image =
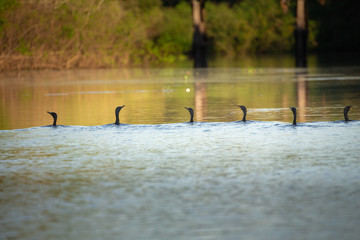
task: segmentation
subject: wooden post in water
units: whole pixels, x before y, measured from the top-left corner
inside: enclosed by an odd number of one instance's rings
[[[194,59],[194,67],[196,68],[200,68],[207,67],[207,59],[206,55],[207,50],[206,43],[207,37],[205,31],[205,11],[204,7],[205,5],[205,0],[192,0],[192,15],[194,32],[193,33],[193,50],[192,48]]]
[[[307,50],[308,28],[308,0],[297,0],[296,11],[296,18],[295,39],[295,49],[296,63],[296,67],[307,67]]]

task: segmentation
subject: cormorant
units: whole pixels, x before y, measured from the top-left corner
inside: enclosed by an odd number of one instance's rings
[[[185,107],[185,110],[186,108],[189,112],[191,117],[190,116],[190,121],[188,122],[192,123],[195,121],[193,121],[194,111],[192,108],[189,108]]]
[[[247,110],[245,106],[241,105],[234,105],[237,106],[243,111],[243,116],[242,121],[245,122],[246,122],[246,118]]]
[[[57,119],[57,114],[55,112],[51,112],[47,111],[47,113],[48,113],[52,116],[54,120],[52,126],[58,126],[56,125]]]
[[[122,108],[126,106],[124,105],[122,106],[118,106],[115,110],[115,112],[116,120],[114,124],[116,125],[120,125],[119,114]]]
[[[345,122],[351,121],[350,119],[349,121],[348,114],[348,113],[350,109],[352,106],[346,106],[343,111],[345,120]]]
[[[296,108],[294,107],[290,107],[291,111],[292,110],[294,118],[293,121],[292,125],[294,126],[297,125],[296,118]]]

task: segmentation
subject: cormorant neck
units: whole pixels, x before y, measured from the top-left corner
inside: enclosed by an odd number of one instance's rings
[[[53,122],[52,126],[58,126],[56,125],[57,119],[57,114],[54,112],[48,112],[50,111],[46,112],[51,115],[53,118]]]
[[[115,125],[120,125],[119,116],[116,117]]]
[[[119,113],[121,109],[118,109],[118,107],[115,111],[115,116],[116,118],[115,125],[120,125]]]
[[[186,108],[184,109],[187,109],[189,111],[190,115],[190,121],[188,122],[193,123],[194,121],[193,120],[194,114],[194,110],[191,108],[184,107]]]
[[[244,122],[246,122],[246,118],[247,112],[246,108],[242,108],[243,114],[242,122],[243,121]]]
[[[246,120],[247,110],[245,106],[241,105],[234,105],[237,106],[242,110],[243,114],[243,116],[242,121],[245,122],[246,122]]]
[[[296,112],[296,108],[292,107],[291,109],[293,113],[293,117],[294,117],[292,125],[295,125],[293,126],[297,125],[296,119],[297,113]]]
[[[348,116],[348,113],[351,107],[352,106],[346,106],[344,109],[343,114],[344,112],[344,116],[345,122],[351,121],[350,120]]]

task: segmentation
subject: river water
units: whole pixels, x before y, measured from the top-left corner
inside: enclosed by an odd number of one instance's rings
[[[175,69],[90,70],[25,72],[2,75],[0,89],[1,93],[0,148],[0,239],[357,239],[360,234],[360,120],[360,68],[315,68],[306,70],[287,68],[211,68],[207,70]],[[120,114],[121,126],[114,125],[114,108],[126,104]],[[298,107],[298,126],[291,126],[292,114],[288,106]],[[248,106],[247,122],[240,122],[242,113],[234,103]],[[59,114],[58,127],[51,127],[52,119],[45,111],[55,111]],[[354,121],[344,122],[342,112],[345,105],[353,105],[348,117]],[[195,122],[191,125],[185,106],[195,108]]]

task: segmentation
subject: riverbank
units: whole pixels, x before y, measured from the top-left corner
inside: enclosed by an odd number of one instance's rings
[[[176,1],[172,3],[162,0],[127,1],[123,0],[115,1],[92,0],[86,1],[41,1],[1,0],[0,5],[0,71],[47,69],[106,68],[153,66],[155,64],[175,64],[191,55],[193,30],[191,4],[187,1]],[[225,1],[207,1],[205,6],[208,55],[213,58],[232,57],[259,54],[280,54],[293,52],[294,44],[295,9],[291,3],[287,12],[282,11],[278,0],[261,0],[257,1],[243,0],[231,4]],[[317,1],[310,3],[308,47],[310,52],[317,51],[359,52],[359,31],[354,31],[353,26],[358,26],[360,23],[355,11],[349,11],[360,8],[359,4],[349,0],[339,2],[326,2],[325,6]],[[346,13],[346,17],[333,18],[335,13]],[[333,35],[341,32],[341,35]]]
[[[5,74],[16,71],[37,70],[59,70],[82,69],[131,69],[140,67],[143,68],[192,68],[194,62],[191,58],[184,56],[180,56],[172,61],[164,62],[154,60],[154,61],[139,62],[136,64],[131,64],[129,60],[123,59],[121,62],[120,59],[113,59],[113,61],[106,60],[105,56],[89,55],[71,55],[67,56],[62,54],[54,54],[43,59],[42,56],[28,56],[16,55],[0,56],[0,72]],[[231,57],[211,57],[208,62],[210,68],[240,68],[244,69],[261,68],[291,68],[295,67],[295,56],[291,54],[248,54]],[[353,67],[360,66],[359,52],[350,53],[346,52],[338,53],[310,53],[308,56],[308,68],[331,67]],[[109,56],[107,59],[111,59]]]
[[[191,54],[193,29],[192,22],[191,5],[187,2],[181,1],[177,4],[169,6],[164,4],[161,0],[153,1],[99,1],[95,0],[83,2],[63,1],[34,1],[4,0],[0,5],[0,71],[27,69],[61,69],[141,66],[149,64],[174,62]],[[294,16],[290,13],[284,15],[277,1],[267,1],[263,0],[253,4],[248,1],[230,6],[226,3],[219,3],[207,2],[206,7],[207,19],[206,17],[209,55],[218,56],[234,56],[245,53],[290,52],[292,47]],[[262,15],[262,20],[258,19],[258,15]]]
[[[119,58],[115,57],[92,54],[69,54],[51,53],[53,54],[41,55],[36,55],[28,56],[19,54],[9,55],[4,55],[0,56],[0,71],[32,70],[54,69],[55,70],[73,69],[92,68],[102,68],[123,67],[130,67],[131,65],[127,57],[125,57],[120,60]]]

